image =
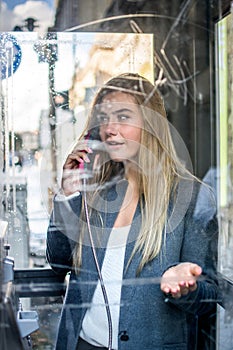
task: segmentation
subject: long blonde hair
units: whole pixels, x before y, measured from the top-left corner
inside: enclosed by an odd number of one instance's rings
[[[166,222],[168,209],[172,194],[180,177],[191,174],[186,169],[178,157],[173,143],[163,101],[156,87],[154,86],[146,79],[137,74],[126,73],[112,79],[103,86],[96,96],[87,126],[89,137],[95,139],[99,139],[98,123],[94,111],[95,107],[100,104],[105,96],[117,90],[126,93],[131,94],[140,108],[142,113],[144,124],[141,135],[141,145],[138,157],[138,168],[142,170],[146,168],[146,174],[145,171],[138,171],[138,184],[139,188],[142,220],[141,230],[136,240],[131,258],[128,265],[137,251],[141,252],[141,260],[138,269],[139,273],[147,263],[156,257],[160,253],[163,237],[163,232]],[[123,164],[111,161],[104,163],[98,175],[98,179],[94,179],[101,184],[109,180],[123,169]],[[74,253],[73,260],[76,268],[80,268],[82,259],[82,244],[81,237]],[[96,194],[91,193],[93,201]]]

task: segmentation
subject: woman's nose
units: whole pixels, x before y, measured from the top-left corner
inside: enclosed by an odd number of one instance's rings
[[[107,135],[117,135],[119,131],[119,127],[118,123],[117,123],[113,121],[109,121],[107,125],[106,124],[106,128],[105,131]]]

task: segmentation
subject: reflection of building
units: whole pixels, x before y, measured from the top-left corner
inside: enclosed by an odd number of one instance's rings
[[[16,174],[15,179],[11,178],[10,191],[8,199],[8,211],[4,214],[5,218],[8,222],[8,229],[7,238],[11,248],[9,254],[14,257],[15,263],[16,268],[27,268],[29,264],[29,236],[30,232],[28,222],[27,194],[27,187],[26,178]]]
[[[38,132],[36,131],[34,132],[24,132],[20,133],[20,135],[22,139],[23,144],[23,148],[29,150],[37,150],[38,148]]]
[[[42,110],[40,115],[39,126],[39,141],[38,139],[39,144],[39,148],[44,149],[45,149],[49,148],[51,143],[50,130],[49,125],[48,110]]]
[[[74,75],[73,84],[69,92],[70,104],[70,108],[73,109],[80,104],[86,102],[90,102],[91,98],[90,90],[93,91],[92,96],[97,88],[110,78],[119,74],[127,72],[137,72],[146,77],[152,81],[154,80],[153,65],[153,36],[149,34],[140,35],[131,33],[127,34],[107,33],[97,33],[95,37],[93,45],[91,49],[87,63],[83,68],[77,68]]]
[[[66,1],[68,0],[57,0],[56,3],[57,10],[56,11],[55,24],[53,30],[56,31],[62,31],[67,29],[78,25],[83,24],[99,19],[103,18],[103,15],[108,7],[112,4],[112,0],[104,0],[98,1],[98,5],[96,0],[72,0]]]

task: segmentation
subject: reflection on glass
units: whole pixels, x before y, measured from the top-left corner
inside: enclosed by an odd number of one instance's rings
[[[1,68],[1,130],[3,130],[1,141],[2,146],[0,155],[1,167],[1,192],[3,203],[1,210],[1,217],[8,221],[8,227],[4,241],[9,243],[10,249],[9,254],[14,257],[15,269],[47,267],[45,256],[45,242],[52,198],[59,185],[61,168],[65,157],[84,128],[92,99],[95,92],[109,76],[127,71],[139,71],[153,81],[153,42],[153,35],[116,34],[76,33],[51,33],[41,36],[37,33],[14,32],[4,34],[5,41],[1,40],[1,57],[7,57]],[[40,319],[40,329],[33,334],[33,341],[45,347],[54,344],[57,325],[57,318],[60,313],[60,298],[52,297],[39,301],[23,297],[22,301],[24,310],[34,309],[38,311]],[[20,290],[26,289],[23,282],[19,285]],[[9,38],[13,40],[13,45],[9,43]],[[54,307],[50,308],[53,301]]]
[[[215,174],[219,180],[219,184],[218,188],[219,192],[219,227],[220,231],[219,242],[219,270],[232,284],[233,278],[233,274],[232,270],[233,262],[233,257],[232,253],[233,245],[232,216],[233,190],[232,185],[233,175],[232,170],[233,166],[232,139],[232,128],[233,124],[232,113],[232,94],[233,68],[232,61],[233,43],[232,28],[233,18],[232,13],[219,21],[216,26],[218,48],[217,63],[218,70],[217,71],[218,93],[217,97],[218,107],[218,125],[219,129],[218,138],[218,158],[219,171],[214,168]],[[225,299],[225,308],[218,307],[218,330],[219,348],[224,348],[228,349],[232,348],[232,339],[228,336],[231,332],[233,324],[232,319],[232,310],[231,306],[232,292],[230,288],[230,292],[223,290],[223,296]]]
[[[4,197],[5,205],[3,214],[9,222],[8,240],[11,245],[11,253],[15,258],[15,267],[45,266],[45,234],[48,222],[48,218],[51,208],[51,199],[59,181],[59,173],[65,156],[74,142],[83,130],[88,112],[89,105],[94,93],[106,79],[116,74],[127,71],[138,71],[153,80],[152,57],[152,35],[88,33],[49,33],[43,37],[36,33],[15,32],[13,33],[3,33],[1,39],[1,57],[8,57],[1,65],[2,76],[1,92],[2,100],[1,109],[3,117],[4,143],[4,170],[2,175],[4,179]]]
[[[232,13],[219,22],[217,27],[218,37],[218,68],[219,96],[219,163],[219,187],[220,191],[219,202],[219,214],[221,229],[219,260],[220,264],[219,265],[220,271],[233,281],[232,264],[233,266],[232,253],[233,244],[232,221],[232,206],[233,200],[232,179],[233,158],[232,147],[232,127],[233,123],[232,114],[232,83],[233,79],[232,52],[233,48],[232,43],[232,26],[233,20]]]
[[[7,241],[11,244],[10,255],[14,256],[16,267],[46,267],[45,254],[45,236],[53,195],[59,185],[61,167],[66,156],[84,127],[92,98],[97,89],[111,76],[126,71],[136,71],[153,81],[154,67],[158,70],[157,82],[163,82],[163,92],[166,96],[169,109],[183,116],[182,123],[190,119],[190,109],[179,111],[180,104],[186,108],[189,98],[195,102],[195,111],[204,104],[206,96],[206,75],[197,84],[200,76],[196,58],[203,55],[203,50],[198,47],[200,39],[202,49],[203,27],[199,38],[193,20],[196,16],[201,17],[201,7],[196,11],[186,11],[193,3],[188,1],[181,4],[176,22],[175,18],[165,18],[168,24],[164,29],[165,15],[161,20],[158,14],[145,14],[145,18],[153,18],[151,31],[156,31],[156,22],[161,35],[162,45],[157,47],[165,49],[157,56],[156,52],[152,53],[152,35],[140,35],[140,41],[137,35],[129,34],[61,33],[51,36],[40,36],[36,33],[9,33],[16,38],[23,55],[15,72],[2,80],[0,88],[1,96],[1,114],[0,127],[1,133],[0,140],[4,147],[0,152],[0,163],[1,173],[0,190],[3,201],[0,211],[1,217],[8,221]],[[40,325],[41,329],[34,337],[44,347],[52,349],[57,325],[57,318],[60,313],[60,308],[55,299],[46,300],[43,306],[25,299],[25,305],[34,307],[44,315]],[[222,227],[224,227],[223,254],[228,244],[231,230],[227,205],[224,201]],[[136,15],[133,19],[124,15],[128,27],[135,31],[147,31],[147,25],[141,25]],[[231,273],[231,257],[227,256],[223,263],[223,272]],[[168,39],[177,45],[177,50],[170,50],[167,45]],[[226,194],[226,181],[221,184],[221,193]],[[222,156],[224,169],[227,163],[226,154]],[[224,150],[228,149],[230,159],[230,143],[224,145]],[[221,140],[226,140],[226,129],[222,134]],[[193,62],[189,61],[188,56],[193,54]],[[191,31],[188,21],[192,18]],[[226,169],[221,174],[227,174]],[[179,28],[180,22],[183,30]]]

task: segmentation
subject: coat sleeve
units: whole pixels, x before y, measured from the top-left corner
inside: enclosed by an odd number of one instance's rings
[[[197,211],[198,201],[197,191],[196,189],[185,218],[184,233],[180,258],[180,262],[192,262],[201,266],[203,272],[197,283],[197,290],[188,294],[178,299],[168,298],[166,300],[176,305],[180,308],[188,312],[199,315],[203,314],[211,310],[216,305],[218,293],[217,268],[218,227],[217,215],[217,208],[211,190],[206,186],[204,190],[208,200],[209,206],[205,209],[201,211]]]
[[[47,239],[46,254],[47,260],[53,270],[57,273],[62,274],[66,273],[72,269],[72,252],[78,239],[80,226],[81,200],[82,202],[81,195],[68,200],[58,200],[54,199],[54,204],[47,232]]]

